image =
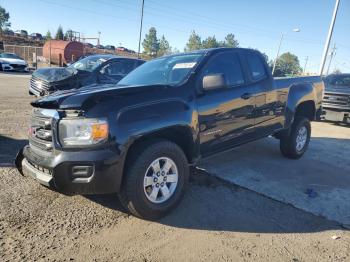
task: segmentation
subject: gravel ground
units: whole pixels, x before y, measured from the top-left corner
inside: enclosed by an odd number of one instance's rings
[[[0,74],[0,261],[148,261],[273,261],[350,261],[350,233],[335,223],[297,209],[199,172],[193,175],[190,187],[179,207],[167,217],[155,222],[144,221],[130,216],[123,211],[115,195],[87,196],[76,196],[70,197],[59,194],[38,184],[30,178],[22,177],[13,167],[9,166],[19,148],[26,143],[26,128],[30,111],[30,98],[27,91],[29,76]],[[339,239],[331,239],[335,235]]]

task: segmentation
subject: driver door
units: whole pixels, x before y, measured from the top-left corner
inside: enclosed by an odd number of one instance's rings
[[[200,136],[200,149],[203,156],[209,155],[226,148],[230,148],[233,144],[237,144],[250,139],[253,133],[254,119],[253,113],[254,111],[254,91],[246,83],[241,64],[240,59],[237,53],[233,51],[226,51],[215,55],[207,62],[199,76],[199,83],[202,84],[205,76],[214,76],[219,74],[223,74],[226,81],[226,85],[218,88],[207,90],[203,90],[203,92],[197,99]]]

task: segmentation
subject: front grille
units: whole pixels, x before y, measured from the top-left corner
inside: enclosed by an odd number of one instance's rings
[[[52,176],[52,170],[45,168],[34,163],[27,159],[27,161],[31,166],[39,171],[43,172],[44,173]]]
[[[31,88],[40,93],[43,91],[49,90],[50,89],[50,85],[49,83],[38,78],[34,76],[32,76],[30,82],[30,84]]]
[[[52,128],[53,122],[53,116],[56,111],[52,110],[38,109],[36,107],[33,111],[30,122],[29,135],[29,143],[31,147],[34,147],[47,152],[53,152],[53,132]]]
[[[348,95],[343,94],[325,93],[323,100],[323,104],[324,103],[332,105],[346,106],[350,106],[350,96]]]
[[[14,68],[16,70],[24,70],[26,67],[26,65],[11,64],[9,65]]]

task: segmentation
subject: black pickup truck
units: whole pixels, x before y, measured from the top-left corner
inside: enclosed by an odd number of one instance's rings
[[[323,100],[323,113],[321,118],[326,120],[336,122],[350,124],[350,74],[333,74],[328,76],[324,79],[325,87],[325,92]]]
[[[255,50],[241,49],[219,48],[163,57],[147,62],[130,73],[116,85],[94,86],[80,90],[60,92],[32,102],[33,109],[29,133],[29,144],[17,155],[16,164],[21,173],[30,175],[41,183],[66,194],[92,194],[117,192],[122,203],[133,214],[143,218],[154,219],[162,216],[175,207],[182,197],[188,181],[190,166],[196,164],[198,160],[248,142],[272,135],[280,140],[280,148],[283,155],[289,158],[296,159],[301,157],[307,149],[311,132],[310,123],[321,111],[321,104],[324,86],[320,77],[312,77],[273,79],[267,64],[261,54]]]

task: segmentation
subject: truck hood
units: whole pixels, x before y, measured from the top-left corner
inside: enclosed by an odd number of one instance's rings
[[[163,85],[139,86],[118,86],[114,84],[110,84],[102,85],[98,84],[94,84],[82,88],[64,91],[60,91],[56,92],[51,95],[41,98],[30,103],[33,107],[37,107],[51,109],[72,109],[87,110],[97,104],[103,101],[115,99],[120,98],[138,93],[147,92],[147,93],[168,87]]]
[[[77,69],[69,68],[57,67],[59,68],[44,68],[38,69],[33,72],[33,76],[47,82],[55,82],[63,80],[68,78],[78,73]]]
[[[350,96],[350,86],[342,86],[342,87],[331,85],[327,85],[325,89],[325,92],[329,92],[343,94],[349,94]]]

